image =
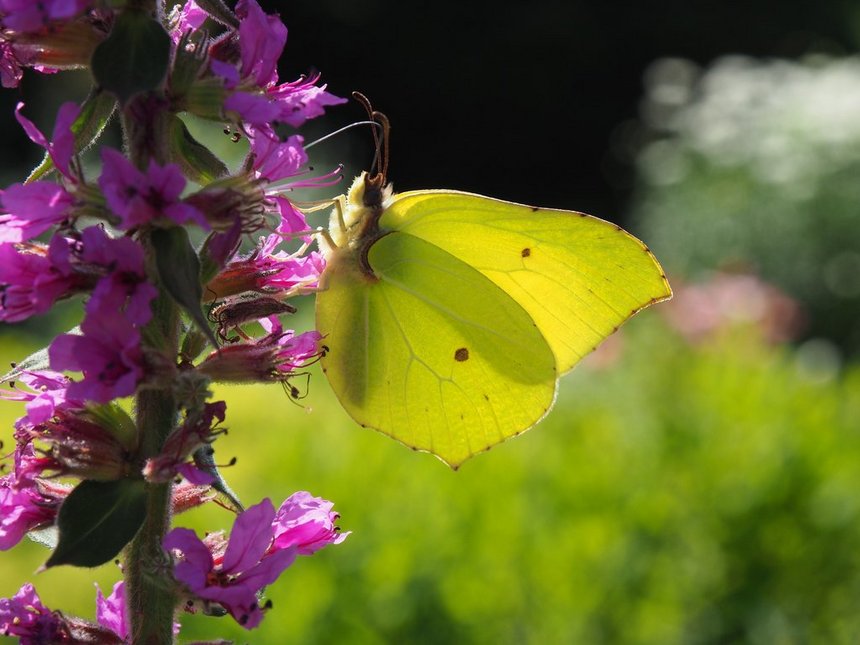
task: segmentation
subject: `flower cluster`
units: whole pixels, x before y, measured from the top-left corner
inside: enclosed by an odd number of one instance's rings
[[[260,595],[296,558],[345,539],[336,527],[331,501],[296,492],[276,510],[268,499],[244,511],[214,462],[214,442],[226,431],[226,402],[211,400],[211,382],[287,382],[326,351],[318,331],[285,329],[282,317],[296,311],[289,298],[317,289],[326,262],[309,248],[313,234],[302,211],[287,196],[292,189],[327,187],[340,180],[340,168],[313,175],[298,127],[344,100],[329,93],[316,75],[281,81],[276,68],[288,34],[278,15],[267,14],[255,0],[239,0],[233,12],[222,1],[188,0],[160,21],[135,3],[88,0],[0,0],[0,78],[4,87],[16,87],[27,67],[43,73],[90,66],[99,86],[83,104],[62,104],[49,137],[27,117],[27,107],[19,102],[14,115],[28,137],[45,151],[44,161],[26,180],[0,190],[0,322],[18,323],[49,312],[61,299],[82,301],[80,323],[8,374],[0,398],[24,403],[24,415],[15,423],[14,446],[0,465],[0,550],[10,549],[31,533],[57,527],[59,536],[46,566],[65,564],[89,566],[114,559],[129,539],[149,540],[147,553],[163,552],[175,562],[165,598],[182,596],[185,609],[220,607],[249,629],[259,625],[266,607]],[[128,576],[107,598],[98,590],[96,624],[46,609],[30,583],[10,599],[0,599],[0,634],[16,636],[23,642],[114,643],[148,640],[141,608],[127,607],[124,587],[148,583]],[[200,541],[189,529],[175,528],[166,535],[144,535],[147,490],[166,489],[164,513],[176,513],[215,499],[238,513],[229,540],[217,532]],[[248,144],[247,159],[233,171],[187,131],[182,113],[211,120]],[[126,151],[101,147],[99,173],[94,178],[79,158],[98,138],[107,120],[121,112]],[[97,526],[80,526],[80,510],[100,519]],[[118,400],[136,395],[136,417]],[[139,74],[123,64],[146,67]],[[145,48],[127,55],[122,48]]]

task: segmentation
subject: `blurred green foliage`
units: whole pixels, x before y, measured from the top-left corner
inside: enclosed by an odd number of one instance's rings
[[[686,60],[665,59],[652,65],[645,79],[648,91],[642,115],[649,132],[638,156],[639,196],[635,210],[642,223],[643,235],[671,275],[697,279],[707,270],[731,268],[757,273],[801,302],[809,316],[808,335],[828,337],[850,353],[860,353],[860,180],[860,58],[812,58],[804,62],[725,57],[703,72]]]
[[[656,312],[647,312],[622,331],[623,346],[610,348],[564,378],[557,406],[541,426],[466,463],[456,474],[430,456],[413,453],[381,435],[353,426],[334,402],[322,377],[313,375],[303,411],[276,386],[221,389],[217,395],[227,400],[229,434],[216,442],[218,461],[239,460],[226,475],[248,503],[269,495],[277,503],[298,488],[335,500],[343,529],[354,531],[345,543],[300,560],[268,592],[275,605],[259,629],[247,634],[228,619],[184,617],[183,639],[227,637],[241,643],[808,643],[854,643],[860,639],[860,468],[860,369],[818,373],[789,351],[766,346],[752,328],[734,328],[694,347],[668,329]],[[47,553],[29,542],[0,559],[0,596],[13,594],[24,580],[32,579],[48,606],[92,617],[91,572],[63,568],[31,576]],[[230,526],[231,515],[214,505],[177,518],[201,531]],[[97,572],[104,589],[119,574],[110,564]],[[15,411],[5,405],[3,427],[8,428]],[[7,341],[3,354],[22,353]]]

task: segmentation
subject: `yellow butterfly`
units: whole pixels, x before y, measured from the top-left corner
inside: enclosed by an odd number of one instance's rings
[[[456,469],[466,459],[532,427],[544,417],[555,401],[558,379],[630,317],[647,306],[671,297],[671,288],[657,260],[643,243],[614,224],[577,212],[526,206],[458,191],[424,190],[395,194],[385,182],[386,157],[378,174],[361,173],[334,214],[323,248],[327,264],[316,300],[316,323],[329,350],[322,360],[323,369],[342,406],[359,424],[376,429],[417,450],[428,451]],[[373,118],[388,128],[385,116],[373,111]]]

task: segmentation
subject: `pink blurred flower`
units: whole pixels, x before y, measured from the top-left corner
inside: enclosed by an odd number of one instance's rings
[[[741,274],[716,273],[708,280],[698,284],[676,285],[674,299],[660,310],[672,326],[691,343],[700,342],[724,330],[742,325],[758,328],[767,341],[773,343],[786,342],[796,337],[803,323],[800,307],[796,302],[773,286],[753,275]]]
[[[23,75],[23,71],[19,60],[12,44],[7,41],[0,39],[0,82],[4,88],[14,88],[18,86]]]

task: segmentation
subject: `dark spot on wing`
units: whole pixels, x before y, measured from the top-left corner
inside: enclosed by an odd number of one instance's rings
[[[530,248],[527,247],[521,250],[521,257],[525,258],[530,256],[531,252]]]
[[[531,209],[532,212],[537,212],[539,209],[539,207],[532,206]]]
[[[454,354],[454,358],[459,362],[463,362],[469,359],[469,350],[465,347],[461,347],[456,350]]]
[[[489,401],[490,399],[488,395],[486,394],[483,395],[486,401]]]

